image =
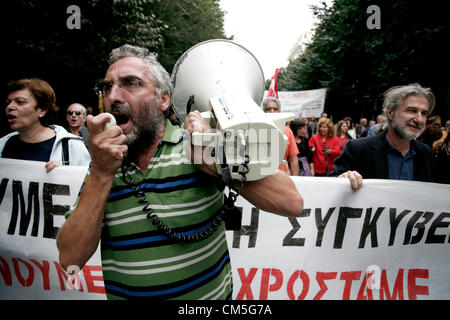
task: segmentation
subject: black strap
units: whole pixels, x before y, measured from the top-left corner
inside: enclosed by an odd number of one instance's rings
[[[220,161],[220,165],[222,172],[222,178],[227,186],[230,188],[232,187],[233,181],[231,175],[231,174],[227,161],[224,147],[222,147],[218,150],[219,154]]]
[[[186,114],[189,114],[191,112],[191,108],[192,106],[195,102],[194,95],[191,95],[188,100],[187,102],[186,109]]]
[[[63,149],[62,156],[62,164],[65,165],[69,165],[69,157],[68,140],[71,138],[63,138],[62,141],[62,151]]]
[[[224,148],[223,147],[218,150],[219,154],[219,159],[222,172],[222,179],[225,184],[229,189],[229,193],[228,197],[224,195],[223,215],[223,219],[225,223],[226,230],[232,230],[239,231],[241,228],[242,212],[242,208],[236,207],[234,203],[235,203],[237,197],[239,196],[242,185],[236,189],[233,184],[233,180],[231,174],[227,161]],[[245,176],[248,172],[247,168],[246,171],[241,174],[244,178],[245,182]]]

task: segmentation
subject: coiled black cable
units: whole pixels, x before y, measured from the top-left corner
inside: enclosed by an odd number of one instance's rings
[[[140,189],[138,184],[135,184],[134,178],[127,174],[126,166],[122,163],[122,179],[134,192],[135,197],[139,198],[138,203],[140,204],[144,204],[143,210],[147,215],[147,219],[152,219],[152,224],[157,226],[159,230],[169,237],[172,240],[183,242],[192,243],[201,241],[207,238],[215,232],[222,222],[224,215],[224,207],[222,206],[215,215],[213,219],[204,230],[191,234],[187,234],[190,232],[180,232],[178,233],[171,228],[160,219],[153,211],[144,191]]]

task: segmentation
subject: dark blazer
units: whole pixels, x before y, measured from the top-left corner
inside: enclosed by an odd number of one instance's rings
[[[335,160],[334,169],[328,176],[337,176],[349,170],[355,170],[359,172],[364,179],[389,179],[389,173],[386,131],[382,131],[377,135],[369,137],[350,140],[345,147],[343,153]],[[416,153],[414,157],[414,181],[432,182],[432,173],[434,164],[434,160],[431,148],[427,145],[415,140],[411,140],[411,146]]]

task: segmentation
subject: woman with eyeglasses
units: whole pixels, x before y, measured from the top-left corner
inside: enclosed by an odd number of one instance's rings
[[[5,111],[10,128],[15,131],[0,139],[0,157],[24,160],[44,161],[47,173],[61,164],[69,165],[88,166],[90,161],[90,155],[83,142],[82,138],[69,133],[61,126],[51,124],[56,118],[56,114],[59,109],[56,105],[56,100],[54,91],[46,81],[34,78],[12,81],[8,83],[6,92],[7,96]]]

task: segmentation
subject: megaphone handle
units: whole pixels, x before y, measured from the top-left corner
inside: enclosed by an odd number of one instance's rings
[[[194,132],[192,134],[192,144],[195,146],[213,146],[217,145],[218,133],[216,132],[208,132],[204,133]]]
[[[214,118],[213,114],[211,113],[213,112],[207,111],[203,111],[205,112],[201,112],[200,114],[202,117],[210,126],[215,125],[212,121]]]
[[[189,114],[191,110],[192,104],[196,103],[195,102],[194,95],[191,95],[188,100],[187,102],[186,109],[186,114]]]
[[[245,157],[246,144],[245,135],[243,131],[244,130],[238,130],[237,134],[236,135],[238,148],[239,156],[243,158],[244,157]]]

